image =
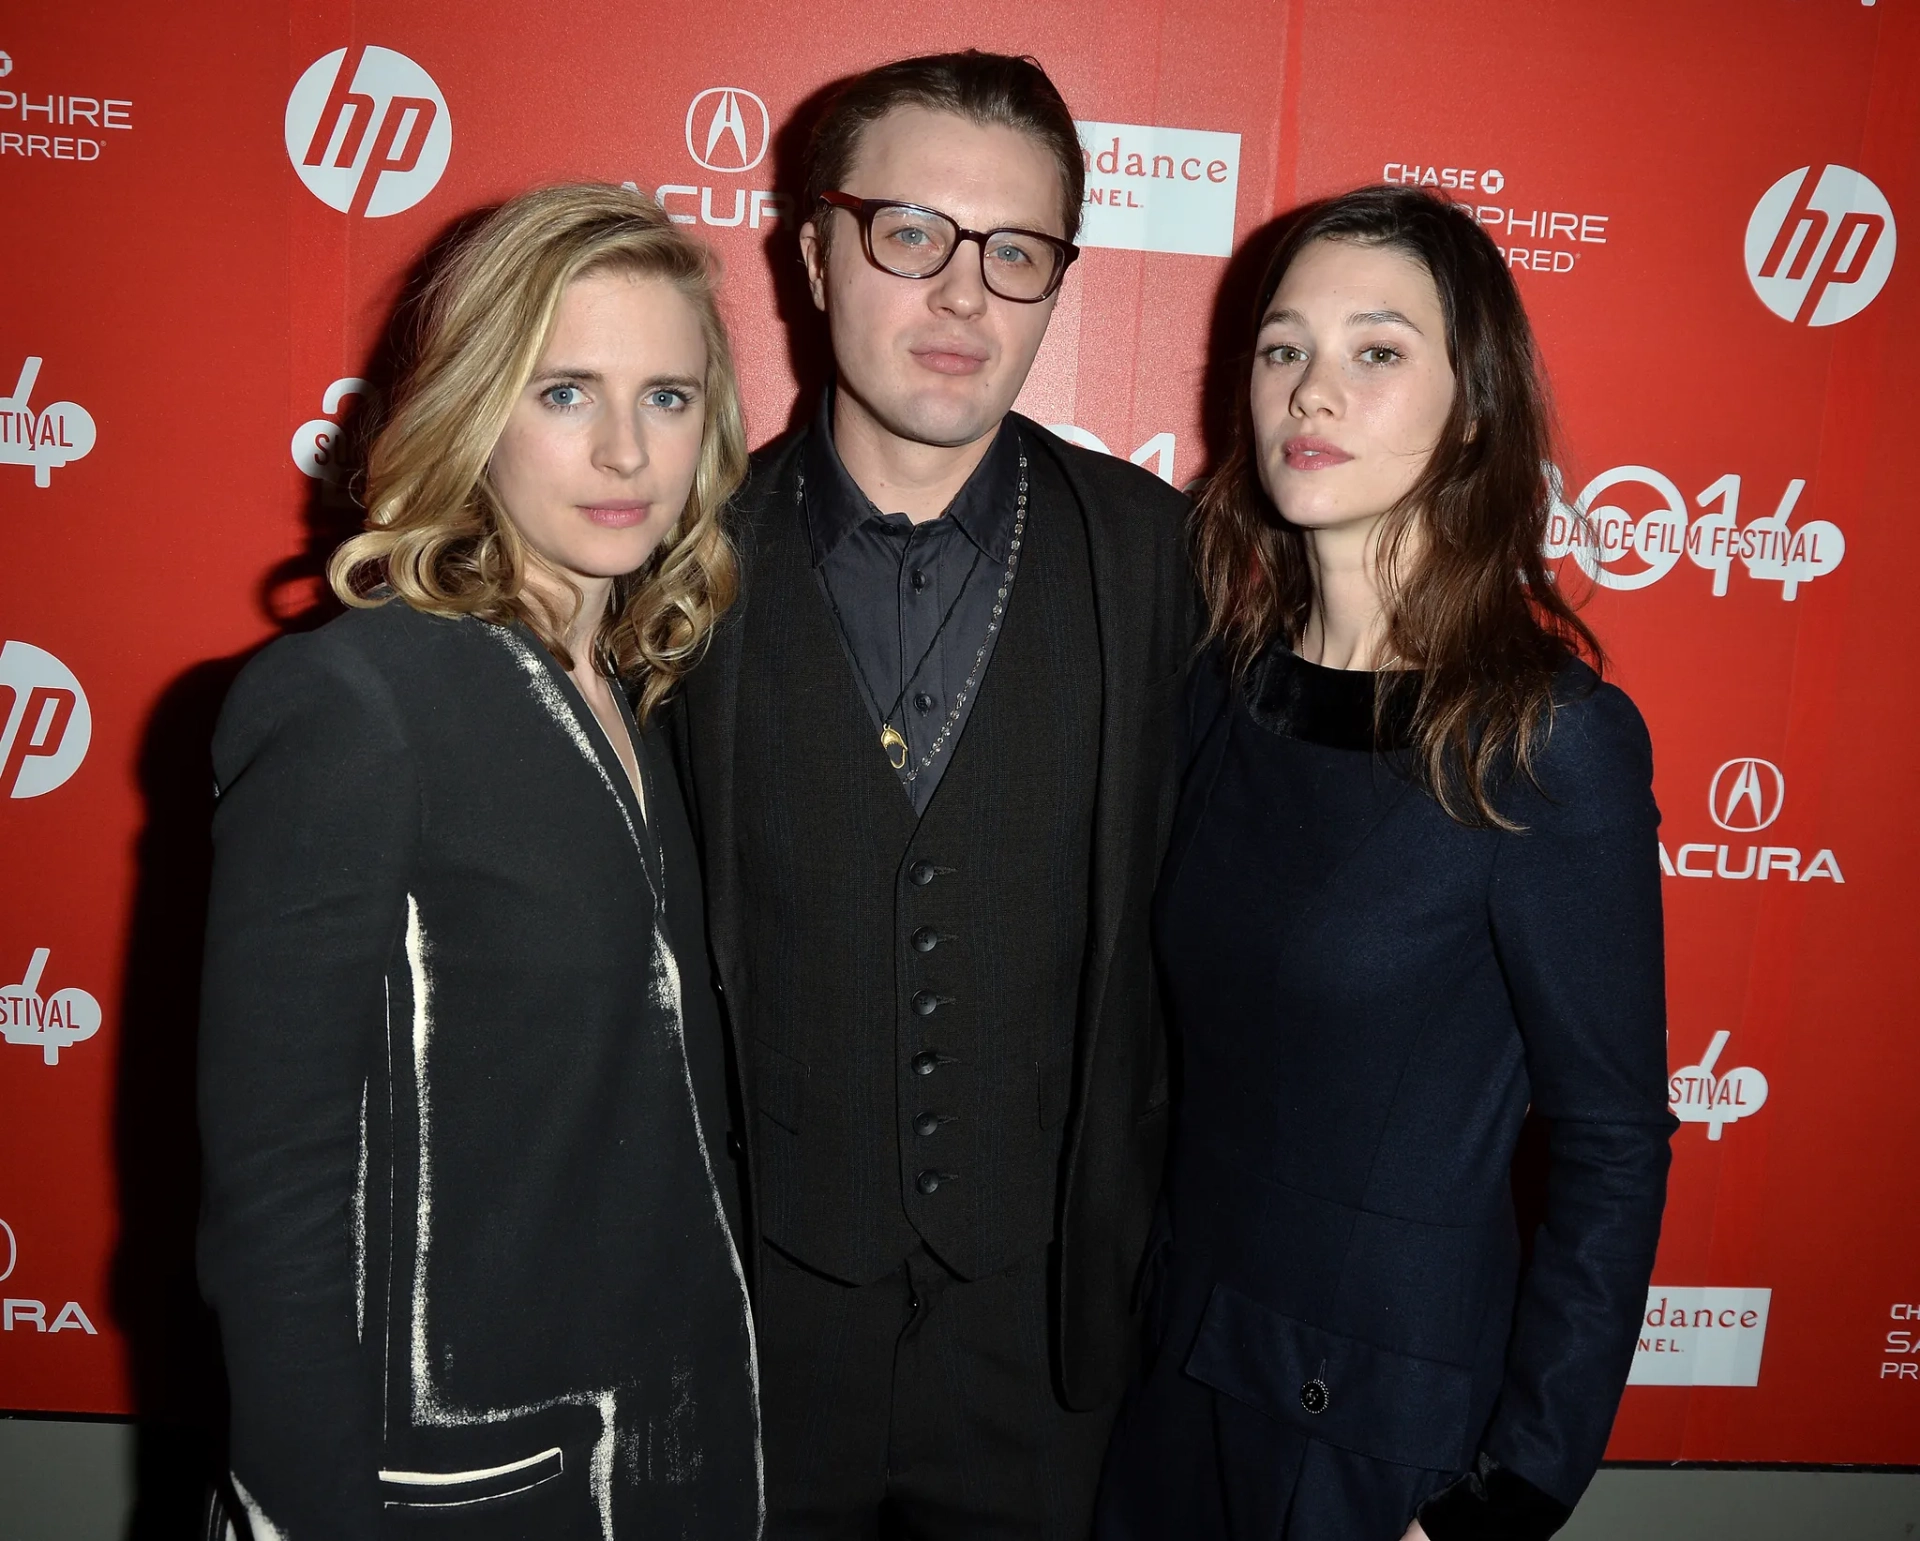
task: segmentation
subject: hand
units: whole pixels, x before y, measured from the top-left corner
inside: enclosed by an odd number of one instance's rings
[[[1409,1524],[1400,1541],[1430,1541],[1427,1534],[1417,1518]]]

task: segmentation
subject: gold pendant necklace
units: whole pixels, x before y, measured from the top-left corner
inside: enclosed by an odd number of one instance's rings
[[[883,726],[879,741],[895,771],[903,770],[907,764],[909,749],[906,740],[894,726],[889,723]]]

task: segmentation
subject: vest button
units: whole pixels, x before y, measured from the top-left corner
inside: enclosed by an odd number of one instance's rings
[[[1329,1391],[1324,1381],[1317,1377],[1302,1385],[1299,1395],[1300,1402],[1304,1410],[1310,1414],[1317,1416],[1326,1410],[1330,1401]]]
[[[939,1057],[932,1051],[924,1051],[914,1056],[910,1063],[915,1073],[923,1077],[932,1075],[938,1067]]]
[[[936,869],[931,861],[921,860],[913,864],[909,871],[910,880],[917,886],[928,886],[933,882],[936,875]]]
[[[931,1016],[943,1002],[944,998],[926,990],[916,991],[912,999],[912,1006],[915,1012],[924,1017]]]
[[[938,1115],[930,1112],[923,1112],[914,1119],[914,1128],[917,1134],[923,1137],[931,1136],[938,1131],[941,1121]]]
[[[929,926],[922,926],[911,935],[911,943],[916,950],[922,953],[929,953],[937,947],[941,939],[939,933]]]
[[[932,1170],[923,1170],[917,1176],[915,1186],[922,1195],[931,1195],[936,1193],[946,1175]]]

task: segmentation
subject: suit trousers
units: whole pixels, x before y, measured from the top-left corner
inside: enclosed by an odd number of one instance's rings
[[[875,1283],[851,1286],[818,1274],[768,1244],[761,1245],[757,1301],[769,1541],[948,1540],[1085,1541],[1117,1400],[1088,1411],[1066,1410],[1056,1395],[1049,1350],[1049,1256],[1044,1248],[995,1275],[962,1281],[923,1248]]]

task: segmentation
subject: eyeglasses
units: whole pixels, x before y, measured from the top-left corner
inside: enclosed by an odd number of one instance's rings
[[[986,232],[967,229],[940,211],[903,202],[857,198],[843,192],[823,192],[820,202],[852,214],[860,224],[866,257],[878,269],[903,278],[926,279],[943,272],[962,243],[971,239],[979,245],[984,286],[1000,298],[1020,303],[1036,303],[1054,295],[1080,248],[1047,233],[1017,228],[1004,228]]]

